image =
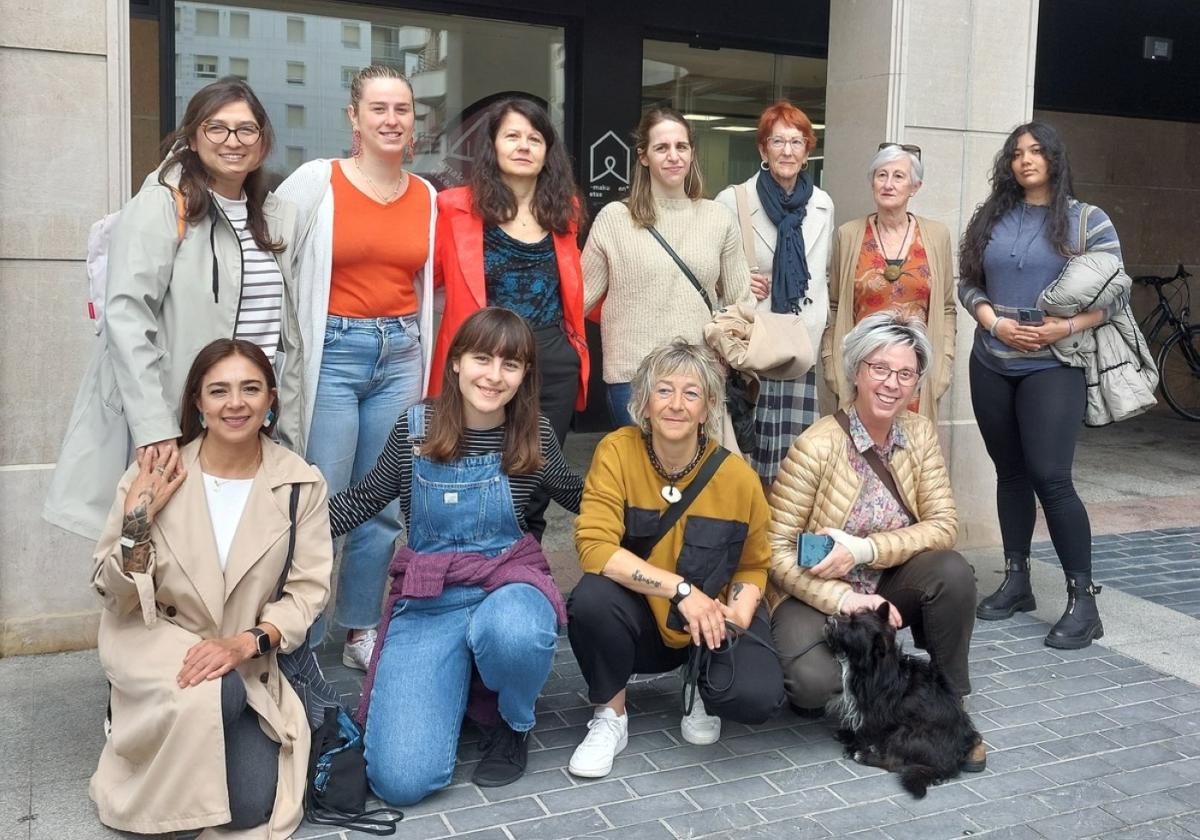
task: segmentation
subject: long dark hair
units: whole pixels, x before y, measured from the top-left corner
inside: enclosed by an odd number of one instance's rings
[[[703,196],[703,179],[696,155],[694,132],[690,124],[680,111],[668,106],[662,105],[653,107],[644,113],[633,135],[635,154],[639,158],[648,151],[650,131],[658,124],[665,121],[677,122],[685,128],[689,144],[692,148],[692,159],[684,184],[685,195],[693,201]],[[630,215],[634,222],[645,228],[651,227],[656,221],[656,210],[648,167],[641,165],[640,160],[634,168],[629,195],[626,200]]]
[[[198,154],[189,147],[202,131],[203,123],[221,108],[236,102],[246,102],[262,132],[255,148],[262,154],[260,166],[246,176],[243,186],[247,199],[247,226],[258,246],[264,250],[277,253],[284,250],[285,242],[271,240],[262,207],[268,192],[265,173],[262,167],[274,147],[274,134],[267,112],[248,84],[234,77],[225,77],[202,88],[190,99],[179,127],[164,139],[160,152],[165,158],[159,173],[159,184],[170,187],[165,176],[175,166],[179,166],[179,188],[185,199],[186,221],[195,225],[210,213],[209,175]]]
[[[1062,256],[1070,256],[1076,252],[1077,244],[1070,230],[1068,208],[1074,193],[1072,177],[1066,147],[1057,131],[1049,124],[1037,120],[1017,126],[1008,136],[1002,148],[995,158],[990,178],[992,189],[990,195],[976,210],[967,227],[960,244],[960,282],[967,287],[982,288],[984,283],[983,256],[995,226],[1002,217],[1024,199],[1024,190],[1017,181],[1012,169],[1012,162],[1019,138],[1028,132],[1039,143],[1048,165],[1050,199],[1047,211],[1047,233],[1051,243]]]
[[[269,390],[274,393],[270,407],[273,416],[270,423],[261,430],[271,436],[278,421],[279,407],[276,378],[271,364],[260,347],[252,342],[241,339],[222,338],[211,342],[199,351],[190,368],[184,386],[180,407],[180,417],[181,435],[179,445],[183,446],[201,436],[205,429],[200,423],[200,414],[196,408],[204,378],[210,369],[226,358],[237,355],[246,358],[259,369]]]
[[[518,209],[515,196],[502,177],[495,151],[495,141],[504,118],[512,112],[523,116],[544,139],[546,147],[544,165],[538,176],[531,208],[540,226],[557,234],[566,234],[572,222],[582,226],[584,219],[584,211],[572,173],[569,158],[545,110],[534,101],[521,97],[511,97],[491,105],[482,121],[490,142],[481,145],[471,173],[473,211],[489,225],[500,225],[514,218]]]
[[[427,438],[421,447],[422,453],[436,461],[454,461],[463,456],[465,420],[464,400],[453,364],[467,354],[479,352],[527,363],[525,376],[512,400],[505,407],[505,429],[501,467],[505,473],[511,475],[535,473],[542,465],[539,425],[539,377],[536,361],[536,344],[530,328],[522,318],[509,310],[497,307],[487,307],[477,311],[467,318],[458,329],[449,347],[443,372],[441,392],[433,401],[434,413]]]

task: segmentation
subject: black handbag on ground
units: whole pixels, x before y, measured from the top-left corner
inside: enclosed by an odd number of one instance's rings
[[[304,795],[304,812],[306,820],[315,824],[335,826],[378,836],[391,836],[404,815],[400,810],[389,808],[365,810],[369,791],[362,731],[342,706],[334,687],[326,680],[306,635],[305,641],[290,653],[277,653],[277,662],[282,672],[302,700],[311,728],[310,756]],[[294,560],[299,485],[293,484],[289,501],[289,541],[286,559],[275,594],[275,601],[280,599]]]
[[[742,374],[735,370],[730,369],[726,378],[725,399],[725,407],[731,423],[737,445],[743,454],[754,451],[756,444],[756,433],[754,417],[755,403],[750,397],[750,390]],[[710,313],[714,312],[712,301],[694,274],[656,228],[649,226],[649,232],[670,256],[702,298]]]

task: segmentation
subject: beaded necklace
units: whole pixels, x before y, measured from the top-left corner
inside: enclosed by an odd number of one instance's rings
[[[696,451],[690,462],[680,470],[673,472],[668,472],[659,459],[654,449],[650,433],[643,433],[643,438],[650,462],[656,473],[667,483],[660,489],[660,495],[669,503],[674,504],[682,498],[682,492],[675,486],[677,482],[693,470],[700,461],[706,449],[707,439],[705,432],[701,430],[698,437],[698,443]]]

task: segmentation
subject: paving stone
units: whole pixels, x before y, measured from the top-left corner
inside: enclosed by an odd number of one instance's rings
[[[1017,796],[965,807],[958,812],[985,830],[1030,822],[1053,814],[1051,808],[1031,796]]]
[[[671,748],[646,752],[645,757],[659,769],[668,769],[705,763],[731,757],[730,753],[720,742],[710,746],[700,746],[688,744]]]
[[[965,784],[941,784],[929,788],[925,797],[918,800],[907,794],[894,797],[891,800],[915,816],[923,816],[944,811],[957,809],[963,806],[984,801],[982,797]]]
[[[1105,752],[1120,748],[1117,743],[1098,733],[1088,733],[1041,743],[1041,747],[1060,759],[1073,758]]]
[[[494,802],[506,800],[549,791],[572,787],[573,783],[564,770],[557,768],[550,770],[530,773],[528,772],[516,781],[506,786],[494,788],[479,788],[480,792],[487,801]]]
[[[993,709],[984,716],[1000,727],[1008,727],[1032,723],[1043,724],[1058,715],[1042,703],[1029,703],[1024,705]]]
[[[1053,756],[1036,744],[1002,750],[990,751],[987,757],[988,769],[995,773],[1002,773],[1032,767],[1036,767],[1056,761]]]
[[[448,811],[481,804],[486,801],[481,794],[481,789],[472,784],[462,784],[446,788],[431,795],[419,803],[403,808],[406,818]]]
[[[547,793],[540,794],[538,798],[550,814],[559,814],[585,808],[631,799],[634,795],[621,780],[609,779],[593,784]]]
[[[687,789],[686,793],[701,809],[708,809],[739,802],[744,802],[773,795],[779,793],[762,777],[752,777],[722,783]]]
[[[814,814],[811,818],[823,825],[834,837],[839,837],[849,832],[864,828],[867,822],[883,825],[898,824],[910,818],[909,813],[891,801],[874,802],[868,810],[857,804],[831,811]]]
[[[1048,785],[1046,777],[1039,772],[1029,769],[965,779],[964,785],[986,800],[1003,800],[1017,795],[1045,789]]]
[[[1105,777],[1103,782],[1129,796],[1180,787],[1195,777],[1194,769],[1191,778],[1170,764],[1164,764]]]
[[[1179,760],[1179,754],[1163,745],[1154,744],[1125,748],[1104,755],[1106,760],[1119,769],[1132,770]]]
[[[947,840],[964,836],[973,832],[977,826],[959,813],[951,811],[922,817],[894,825],[884,827],[885,833],[896,840]]]
[[[1039,834],[1027,826],[1021,825],[1016,825],[972,835],[972,840],[1044,840]]]
[[[798,817],[769,824],[736,829],[708,836],[713,840],[779,840],[784,837],[790,840],[816,840],[829,837],[829,832],[811,818]],[[883,833],[878,833],[877,837],[884,838]],[[860,837],[857,833],[851,837]]]
[[[1108,778],[1103,779],[1091,779],[1032,792],[1033,796],[1045,804],[1055,813],[1063,813],[1101,805],[1121,797],[1108,783]]]
[[[1107,736],[1112,734],[1108,731],[1116,726],[1112,720],[1097,712],[1087,712],[1046,721],[1042,724],[1049,730],[1064,738],[1086,733],[1094,733],[1104,731]]]
[[[845,781],[856,778],[841,761],[830,761],[782,771],[765,776],[771,783],[783,791],[797,791],[825,786],[841,781]]]
[[[754,800],[748,803],[756,811],[770,824],[778,820],[807,816],[821,811],[832,810],[842,807],[845,803],[830,791],[823,788],[801,791],[795,791]]]
[[[586,810],[573,813],[507,824],[505,827],[515,840],[560,840],[567,838],[586,835],[594,831],[607,830],[608,825],[597,811]]]
[[[830,785],[828,789],[847,802],[852,804],[884,799],[892,796],[901,790],[899,780],[894,774],[879,772],[871,776],[854,780]]]
[[[751,808],[742,802],[734,802],[696,812],[670,817],[663,820],[681,840],[713,834],[724,829],[737,829],[762,823],[762,818]]]
[[[614,826],[630,825],[657,819],[662,819],[699,810],[697,806],[680,792],[675,791],[604,806],[599,809],[606,819]]]
[[[1120,820],[1098,807],[1093,807],[1065,814],[1060,814],[1034,821],[1029,827],[1048,838],[1077,838],[1090,836],[1121,828],[1122,824]]]
[[[783,755],[796,766],[803,766],[827,762],[832,759],[841,759],[845,749],[834,739],[831,732],[824,739],[809,743],[799,747],[793,747],[780,750]]]
[[[717,781],[701,764],[672,770],[653,772],[625,779],[626,784],[639,796],[645,796],[672,790],[679,790]]]
[[[1155,792],[1102,805],[1103,809],[1127,824],[1137,824],[1165,817],[1178,815],[1192,810],[1191,806],[1163,792]]]
[[[792,764],[777,751],[770,751],[707,763],[703,765],[720,781],[727,781],[755,775],[768,773],[792,767]]]
[[[453,811],[446,814],[447,819],[456,833],[513,822],[520,820],[544,816],[546,811],[532,796],[507,801]]]
[[[721,742],[733,755],[742,755],[802,745],[806,741],[796,732],[789,728],[787,729],[757,732],[735,738],[722,738]]]
[[[1176,748],[1175,742],[1180,736],[1166,724],[1157,722],[1147,722],[1129,726],[1123,726],[1107,730],[1103,733],[1106,738],[1122,746],[1136,746],[1161,741],[1171,741],[1170,748]]]
[[[1102,756],[1091,756],[1039,767],[1039,773],[1059,784],[1063,784],[1110,775],[1116,768]]]
[[[1105,710],[1104,714],[1120,725],[1126,725],[1157,721],[1170,716],[1171,712],[1167,708],[1156,702],[1143,702]]]
[[[627,826],[623,826],[589,834],[588,838],[609,838],[609,840],[676,840],[674,833],[660,821],[654,820]]]
[[[991,732],[986,739],[988,744],[997,749],[1001,749],[1043,742],[1055,738],[1054,734],[1039,724],[1026,724],[1024,725],[1008,727]]]

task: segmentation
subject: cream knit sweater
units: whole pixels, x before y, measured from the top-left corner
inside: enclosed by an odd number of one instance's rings
[[[624,203],[612,201],[597,214],[582,254],[585,312],[607,294],[601,314],[603,377],[606,383],[629,383],[639,363],[650,351],[678,336],[695,343],[703,342],[702,328],[711,318],[704,301],[667,252],[648,231],[633,222]],[[715,307],[737,302],[753,303],[749,285],[749,267],[743,253],[735,216],[725,207],[706,199],[657,199],[655,227],[703,285]],[[717,295],[718,282],[723,294]]]

